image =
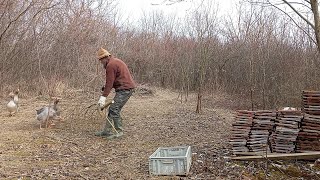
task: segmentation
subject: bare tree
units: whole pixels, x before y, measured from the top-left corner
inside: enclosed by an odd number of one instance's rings
[[[299,0],[295,1],[279,0],[250,0],[249,2],[253,5],[257,5],[265,7],[272,7],[277,9],[289,17],[294,23],[298,27],[317,45],[318,51],[319,53],[320,51],[320,25],[319,8],[319,4],[318,0]],[[312,34],[304,28],[303,27],[298,19],[299,18],[302,20],[307,24],[313,29],[313,34]],[[289,8],[290,10],[287,9]]]
[[[17,84],[24,88],[31,93],[54,94],[55,88],[63,83],[65,87],[79,88],[90,91],[100,86],[103,80],[100,75],[102,70],[95,58],[96,49],[102,46],[107,48],[114,54],[126,61],[135,78],[138,83],[148,83],[170,89],[179,90],[181,99],[184,94],[186,100],[189,92],[196,92],[198,96],[196,112],[201,112],[201,106],[209,101],[202,101],[206,93],[221,92],[243,97],[249,99],[252,94],[252,103],[246,101],[246,105],[256,108],[266,108],[294,102],[300,102],[298,98],[301,88],[316,89],[320,88],[318,80],[320,76],[316,45],[317,40],[311,41],[309,37],[315,37],[314,29],[297,16],[289,14],[305,32],[301,31],[289,20],[289,16],[279,16],[275,9],[269,9],[256,6],[244,7],[238,13],[238,17],[234,16],[224,22],[215,15],[216,10],[202,4],[189,10],[185,20],[159,12],[148,13],[137,23],[132,26],[117,22],[117,12],[112,0],[86,0],[66,1],[46,0],[12,1],[2,0],[0,4],[0,31],[2,35],[0,43],[0,84],[5,85],[0,87],[1,92]],[[310,18],[310,13],[303,15]],[[282,0],[282,6],[287,6]]]
[[[191,14],[188,23],[190,25],[189,30],[189,36],[195,39],[196,47],[194,52],[196,61],[195,65],[196,73],[196,81],[195,85],[197,88],[197,103],[196,112],[200,114],[202,107],[202,99],[205,87],[207,87],[208,81],[208,76],[210,69],[210,61],[216,61],[212,53],[214,51],[214,47],[219,43],[215,43],[214,39],[216,38],[217,31],[216,12],[213,8],[213,4],[210,3],[203,6],[197,11]]]
[[[103,1],[99,0],[86,0],[66,1],[46,0],[42,1],[38,0],[23,1],[11,0],[2,0],[0,4],[0,67],[0,84],[7,84],[4,87],[20,83],[23,87],[32,89],[35,88],[40,91],[47,91],[52,88],[49,86],[55,86],[56,81],[62,81],[78,86],[85,85],[88,78],[92,79],[92,70],[95,74],[95,64],[87,61],[92,58],[92,54],[95,54],[96,49],[104,44],[111,44],[108,42],[104,42],[112,29],[116,29],[111,22],[110,14],[116,14],[112,10],[112,4],[114,0]],[[113,36],[108,36],[107,40],[112,41]],[[79,77],[85,81],[78,81]],[[96,32],[92,33],[93,28]],[[30,85],[31,81],[34,86]],[[25,86],[22,84],[29,84]]]

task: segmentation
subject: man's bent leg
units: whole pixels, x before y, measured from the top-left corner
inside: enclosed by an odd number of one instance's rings
[[[123,131],[122,120],[120,113],[123,107],[131,96],[133,92],[133,90],[123,90],[116,92],[114,99],[115,103],[114,103],[110,106],[109,111],[108,117],[114,121],[114,124],[115,128],[118,132],[119,133],[118,136],[119,137],[123,135]]]
[[[112,119],[109,118],[108,119],[108,115],[106,118],[106,122],[105,126],[103,130],[95,133],[96,136],[105,136],[109,137],[107,136],[111,136],[113,135],[112,131],[112,127],[110,123],[113,123]],[[109,119],[109,121],[107,120]]]

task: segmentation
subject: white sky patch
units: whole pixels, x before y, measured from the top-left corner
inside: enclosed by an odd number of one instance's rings
[[[123,20],[129,18],[130,21],[137,21],[142,17],[149,12],[156,11],[162,11],[166,15],[175,14],[179,17],[183,17],[187,13],[196,9],[199,7],[199,3],[213,2],[214,8],[218,10],[218,15],[226,15],[231,13],[236,12],[236,6],[240,0],[192,0],[194,1],[186,0],[185,2],[181,2],[170,5],[166,5],[166,3],[162,4],[163,0],[118,0],[119,4],[119,13],[123,16]],[[153,4],[161,4],[159,5],[151,5]]]

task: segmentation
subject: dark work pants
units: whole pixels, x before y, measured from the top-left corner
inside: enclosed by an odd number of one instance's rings
[[[123,107],[129,99],[131,96],[134,90],[132,89],[130,90],[120,90],[116,91],[116,94],[114,98],[114,103],[110,105],[109,109],[108,118],[111,123],[115,123],[114,124],[115,129],[119,132],[121,132],[123,131],[122,120],[120,113]],[[112,127],[109,122],[106,122],[106,128],[108,132],[112,132]]]

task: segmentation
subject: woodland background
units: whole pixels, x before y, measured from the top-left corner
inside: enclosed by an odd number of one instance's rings
[[[302,90],[319,90],[320,64],[313,28],[302,19],[297,18],[293,22],[293,15],[284,14],[270,4],[268,6],[246,1],[242,2],[252,5],[243,6],[239,5],[236,16],[228,16],[222,17],[217,15],[217,9],[214,4],[204,4],[181,19],[174,16],[169,17],[160,12],[154,12],[147,14],[134,24],[130,21],[124,22],[119,20],[120,14],[117,10],[117,0],[26,0],[22,1],[14,0],[0,0],[0,91],[3,97],[10,91],[18,86],[25,95],[50,94],[55,94],[57,87],[80,89],[88,91],[99,91],[103,81],[103,71],[96,58],[96,52],[100,47],[104,47],[117,57],[124,60],[128,65],[137,83],[142,84],[149,84],[178,91],[186,98],[189,92],[198,92],[200,98],[202,94],[222,92],[246,99],[251,99],[253,108],[276,108],[280,106],[300,106]],[[305,13],[312,19],[312,14]]]

